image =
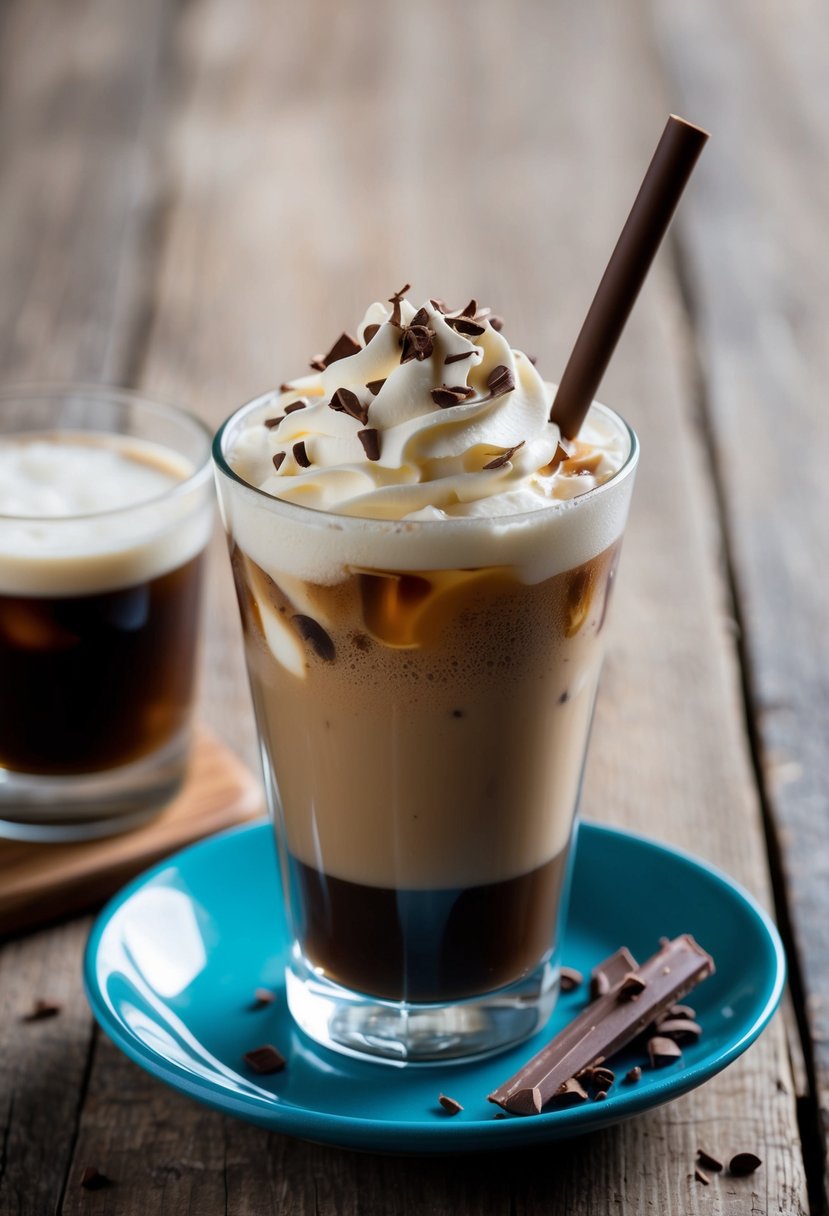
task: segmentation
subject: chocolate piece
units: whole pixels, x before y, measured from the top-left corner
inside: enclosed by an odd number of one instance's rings
[[[32,1022],[44,1020],[54,1017],[60,1014],[62,1010],[62,1005],[58,1003],[38,998],[34,1002],[30,1011],[22,1016],[21,1021],[26,1022]]]
[[[284,461],[286,454],[283,450],[273,455],[272,460],[275,469],[278,471]]]
[[[696,1019],[696,1013],[694,1009],[688,1005],[676,1004],[671,1007],[667,1012],[669,1017],[674,1018],[686,1018],[693,1021]]]
[[[490,326],[498,332],[502,331],[504,324],[503,318],[495,314],[491,314],[488,319]]]
[[[260,1075],[269,1075],[283,1070],[286,1065],[286,1060],[278,1050],[270,1044],[266,1044],[244,1054],[243,1059],[253,1071]]]
[[[389,298],[389,302],[393,305],[390,323],[400,328],[401,322],[401,313],[400,304],[406,293],[410,290],[411,285],[407,283],[402,289]]]
[[[732,1157],[729,1163],[728,1169],[731,1174],[737,1176],[744,1176],[753,1172],[762,1165],[761,1158],[750,1152],[741,1152]]]
[[[647,1045],[648,1053],[652,1068],[660,1068],[668,1066],[681,1058],[682,1052],[678,1044],[672,1039],[656,1035],[649,1039]]]
[[[473,350],[454,354],[446,357],[444,361],[446,365],[466,360],[472,356]]]
[[[310,467],[311,461],[308,456],[304,440],[300,441],[292,445],[292,451],[297,464],[304,468]]]
[[[474,337],[482,335],[485,331],[484,326],[464,316],[452,317],[446,316],[446,323],[457,332],[469,337]]]
[[[93,1165],[87,1165],[84,1169],[80,1181],[80,1186],[88,1190],[98,1190],[112,1185],[112,1179],[102,1173]]]
[[[541,1109],[559,1090],[564,1083],[583,1069],[600,1063],[638,1036],[653,1021],[714,970],[713,959],[688,935],[683,935],[670,942],[640,967],[626,965],[615,986],[592,1003],[512,1077],[489,1095],[489,1100],[514,1113],[529,1114]],[[635,970],[648,985],[636,1001],[618,1001],[616,992],[628,971]],[[666,1051],[680,1051],[672,1040],[665,1039]],[[610,960],[600,968],[607,977]],[[670,973],[666,975],[663,969],[669,965]]]
[[[262,987],[255,989],[253,1007],[255,1009],[259,1009],[273,1004],[276,998],[274,993],[270,990]]]
[[[702,1034],[702,1029],[697,1023],[687,1019],[669,1019],[659,1021],[656,1026],[659,1035],[672,1039],[676,1042],[682,1044],[696,1042]]]
[[[442,1093],[440,1093],[438,1100],[442,1108],[450,1115],[454,1116],[461,1112],[464,1108],[458,1101]]]
[[[707,1186],[710,1184],[710,1179],[700,1167],[696,1165],[694,1175],[695,1179]]]
[[[284,407],[284,414],[287,415],[302,409],[306,408],[306,402],[302,400],[298,400]]]
[[[380,452],[379,431],[375,428],[366,428],[357,432],[357,437],[361,443],[368,460],[373,461],[379,460]]]
[[[641,1079],[642,1073],[641,1067],[637,1065],[630,1069],[626,1074],[623,1081],[628,1084],[632,1084],[636,1083]]]
[[[319,658],[327,662],[333,662],[336,654],[334,643],[323,627],[311,617],[303,614],[296,614],[291,618],[297,629],[305,641],[309,643]]]
[[[290,383],[285,382],[280,385],[279,390],[282,393],[295,391],[294,386]]]
[[[594,1100],[599,1101],[605,1100],[608,1098],[608,1094],[606,1090],[601,1090],[596,1093]]]
[[[448,305],[444,300],[437,298],[430,298],[430,302],[435,310],[445,315],[451,311]]]
[[[335,362],[358,353],[362,348],[355,338],[347,333],[342,333],[328,352],[323,358],[323,362],[326,368]]]
[[[605,994],[624,979],[625,975],[637,969],[637,964],[631,953],[623,946],[602,963],[593,969],[591,976],[590,995],[593,1000]]]
[[[386,381],[386,378],[375,380],[367,383],[366,387],[373,396],[377,396],[384,385]]]
[[[371,324],[366,326],[364,332],[364,342],[367,347],[381,327],[379,324]]]
[[[698,1148],[697,1153],[697,1158],[701,1166],[713,1172],[719,1172],[723,1170],[723,1163],[702,1148]]]
[[[474,389],[464,386],[452,386],[442,385],[439,387],[431,390],[430,394],[434,402],[441,408],[448,408],[469,399],[475,395]]]
[[[505,365],[497,365],[489,375],[486,382],[490,389],[492,397],[503,395],[515,389],[515,381],[512,372]]]
[[[403,330],[402,340],[401,365],[413,359],[422,361],[431,356],[434,350],[435,334],[433,330],[427,326],[414,323]]]
[[[639,975],[634,972],[629,972],[624,978],[618,990],[618,998],[621,1000],[629,1000],[637,998],[645,988],[645,983]]]
[[[329,405],[336,412],[344,412],[364,425],[368,422],[368,406],[361,403],[354,392],[346,388],[338,388],[332,395]]]
[[[557,1105],[562,1105],[567,1106],[580,1104],[588,1100],[588,1094],[577,1078],[572,1077],[562,1084],[554,1094],[554,1099]]]
[[[505,465],[520,448],[524,446],[525,441],[522,441],[502,453],[494,459],[483,466],[483,470],[492,470],[497,469]]]
[[[320,372],[325,370],[326,366],[325,359],[323,355],[320,354],[315,356],[310,360],[309,365],[312,369]]]
[[[601,1084],[603,1088],[608,1089],[614,1084],[616,1078],[613,1070],[603,1066],[599,1066],[591,1069],[593,1083]]]
[[[430,318],[428,311],[422,306],[414,315],[410,323],[410,327],[419,326],[428,326]]]
[[[583,977],[582,973],[571,967],[561,966],[560,971],[560,987],[563,992],[569,992],[580,986],[583,982]]]
[[[478,305],[476,300],[473,297],[468,304],[463,309],[459,310],[458,316],[462,317],[473,318],[478,314]]]
[[[268,429],[275,429],[284,419],[284,414],[272,418],[266,419],[263,425]]]

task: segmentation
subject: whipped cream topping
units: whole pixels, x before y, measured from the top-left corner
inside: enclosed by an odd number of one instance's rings
[[[314,372],[282,386],[236,435],[227,458],[243,481],[279,499],[343,515],[391,520],[510,515],[544,508],[554,499],[571,498],[607,481],[624,463],[630,446],[626,435],[600,418],[588,419],[576,444],[563,442],[549,415],[555,387],[544,382],[527,355],[512,349],[500,331],[500,322],[473,301],[460,312],[450,312],[442,302],[429,301],[417,310],[398,292],[388,306],[377,302],[368,309],[355,339],[343,334],[327,356],[313,361]]]

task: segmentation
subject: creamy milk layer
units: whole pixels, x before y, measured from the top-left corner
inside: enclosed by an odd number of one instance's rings
[[[255,492],[226,504],[226,526],[257,564],[269,571],[276,550],[284,572],[309,581],[331,585],[355,566],[407,569],[510,564],[529,582],[536,582],[599,554],[621,534],[627,502],[616,510],[580,503],[580,527],[556,525],[575,499],[608,483],[630,455],[630,433],[612,412],[594,405],[575,444],[563,441],[549,415],[555,388],[541,379],[531,361],[508,343],[474,302],[458,315],[430,302],[417,311],[404,299],[392,307],[372,304],[354,339],[342,337],[314,374],[296,379],[247,408],[230,423],[224,438],[228,463],[246,484],[287,504],[277,515]],[[317,510],[315,522],[302,507]]]
[[[85,594],[127,586],[160,575],[185,563],[203,548],[210,532],[210,504],[204,486],[187,488],[182,485],[194,472],[193,464],[167,447],[129,437],[90,432],[64,432],[0,438],[0,595],[35,595]]]

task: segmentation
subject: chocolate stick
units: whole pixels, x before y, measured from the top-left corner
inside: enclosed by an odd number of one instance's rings
[[[672,114],[667,123],[627,220],[616,245],[564,371],[551,409],[550,420],[558,424],[563,437],[571,439],[578,434],[677,205],[708,136],[707,132]]]
[[[714,972],[713,959],[687,934],[664,943],[660,950],[634,972],[646,985],[633,999],[624,999],[624,979],[620,979],[609,992],[594,1001],[518,1072],[489,1095],[489,1099],[511,1113],[525,1115],[537,1114],[558,1093],[563,1085],[586,1068],[600,1063],[633,1039],[699,982]]]

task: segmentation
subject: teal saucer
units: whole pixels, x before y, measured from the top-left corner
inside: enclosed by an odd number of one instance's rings
[[[682,1061],[657,1071],[645,1068],[638,1084],[614,1084],[606,1100],[526,1118],[499,1118],[486,1097],[583,1007],[587,999],[586,985],[561,996],[547,1030],[515,1049],[472,1063],[401,1067],[352,1059],[317,1046],[294,1027],[286,1008],[282,975],[288,944],[271,828],[263,822],[215,836],[187,849],[132,882],[106,906],[93,927],[85,956],[85,981],[90,1004],[103,1029],[128,1056],[160,1080],[214,1108],[276,1131],[341,1147],[391,1152],[426,1153],[508,1149],[593,1131],[673,1099],[706,1081],[740,1055],[764,1028],[779,1002],[785,975],[784,951],[774,925],[752,898],[721,873],[687,855],[634,835],[586,823],[580,827],[563,962],[589,976],[592,966],[625,944],[641,962],[658,948],[658,937],[690,932],[714,957],[718,970],[688,997],[704,1033],[696,1044],[684,1048]],[[244,1053],[270,1042],[288,1059],[284,1072],[258,1077],[243,1062]],[[619,1077],[643,1060],[641,1052],[627,1048],[611,1061]],[[462,1103],[463,1111],[452,1118],[437,1104],[440,1091]],[[274,1003],[255,1009],[252,995],[258,986],[275,991]]]

